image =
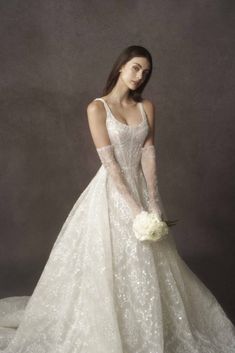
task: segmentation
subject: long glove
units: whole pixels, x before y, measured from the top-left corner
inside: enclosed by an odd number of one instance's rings
[[[96,149],[102,163],[115,184],[116,188],[127,203],[132,212],[134,217],[143,210],[142,206],[137,203],[134,199],[130,191],[129,190],[123,175],[119,164],[116,160],[114,153],[114,146],[112,145],[107,145]]]
[[[142,147],[141,164],[142,168],[146,181],[148,193],[148,211],[151,212],[155,213],[159,218],[160,221],[163,217],[163,212],[161,206],[161,201],[158,188],[157,172],[156,163],[156,155],[155,146],[153,145],[148,145],[144,147]]]

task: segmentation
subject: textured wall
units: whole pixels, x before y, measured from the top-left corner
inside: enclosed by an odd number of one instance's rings
[[[235,288],[231,278],[234,273],[234,208],[235,204],[234,181],[235,174],[234,157],[235,153],[234,136],[234,71],[235,1],[215,0],[102,1],[52,0],[22,1],[13,0],[0,2],[1,53],[0,58],[0,215],[1,243],[0,265],[1,269],[1,297],[31,293],[45,264],[58,233],[70,210],[99,167],[99,161],[89,134],[85,107],[93,98],[101,96],[105,81],[115,59],[126,46],[136,44],[145,46],[152,53],[154,64],[153,75],[143,96],[153,100],[157,106],[156,139],[158,158],[160,191],[168,217],[181,219],[174,231],[180,254],[191,268],[211,289],[231,318],[235,320]]]

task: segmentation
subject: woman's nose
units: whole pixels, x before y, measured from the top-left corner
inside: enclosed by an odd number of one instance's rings
[[[142,73],[140,72],[138,72],[137,75],[138,80],[141,80],[142,78]]]

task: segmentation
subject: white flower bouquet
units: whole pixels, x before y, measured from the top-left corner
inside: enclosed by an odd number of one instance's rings
[[[168,227],[166,223],[166,222],[159,220],[158,216],[154,213],[150,213],[144,210],[135,216],[133,223],[133,230],[135,235],[138,240],[143,241],[145,240],[156,241],[160,240],[168,234]]]

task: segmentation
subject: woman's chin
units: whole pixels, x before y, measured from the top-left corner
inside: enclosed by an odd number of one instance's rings
[[[138,86],[134,85],[133,86],[132,84],[128,86],[130,90],[135,91],[136,90]]]

